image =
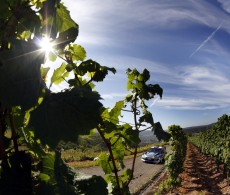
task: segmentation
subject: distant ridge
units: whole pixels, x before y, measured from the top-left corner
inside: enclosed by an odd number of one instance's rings
[[[211,128],[215,123],[210,124],[206,125],[195,126],[183,128],[183,130],[186,134],[190,134],[197,133],[204,131],[207,129]]]

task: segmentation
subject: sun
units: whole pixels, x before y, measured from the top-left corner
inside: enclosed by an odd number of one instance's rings
[[[47,37],[43,37],[39,42],[39,46],[41,47],[42,51],[45,51],[48,55],[48,53],[53,51],[53,48],[54,46],[50,39]]]

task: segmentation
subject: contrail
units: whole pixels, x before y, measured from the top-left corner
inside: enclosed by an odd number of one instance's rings
[[[151,107],[160,99],[157,95],[156,100],[155,98],[150,106]]]
[[[215,34],[222,26],[223,22],[208,36],[199,46],[200,47],[196,47],[198,48],[190,55],[190,58],[204,46]]]

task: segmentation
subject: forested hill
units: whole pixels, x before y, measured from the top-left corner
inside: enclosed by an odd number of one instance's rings
[[[197,133],[201,132],[212,127],[215,123],[212,123],[212,124],[197,126],[195,126],[183,128],[183,130],[186,134],[190,134]]]

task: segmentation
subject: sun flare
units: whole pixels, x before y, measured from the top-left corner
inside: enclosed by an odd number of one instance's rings
[[[39,46],[40,44],[41,49],[47,53],[51,52],[53,50],[53,46],[54,46],[51,41],[48,37],[43,37],[40,41]]]

